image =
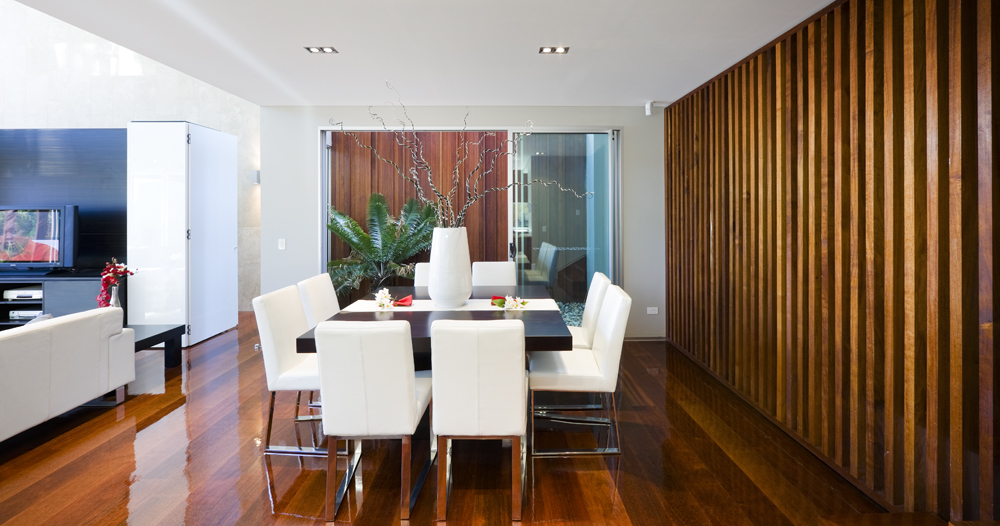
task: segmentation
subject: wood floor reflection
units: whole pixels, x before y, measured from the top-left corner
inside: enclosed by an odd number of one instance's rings
[[[326,475],[325,460],[261,456],[267,396],[261,356],[253,350],[258,339],[252,313],[242,313],[238,328],[185,351],[183,366],[164,372],[162,352],[146,351],[137,354],[137,377],[124,404],[114,409],[80,408],[0,443],[0,524],[189,524],[322,524]],[[879,512],[879,507],[679,353],[663,343],[628,342],[623,357],[621,417],[623,456],[610,458],[528,459],[523,524],[690,525],[812,525],[823,515]],[[453,487],[448,513],[451,524],[510,524],[510,453],[500,441],[459,441],[453,448]],[[362,463],[337,522],[364,525],[398,524],[399,440],[364,442]],[[289,424],[295,396],[278,394],[274,443],[323,443],[319,426]],[[436,479],[432,474],[416,502],[409,524],[434,524]],[[414,441],[414,473],[427,456],[426,421]],[[595,441],[591,435],[550,432],[544,439],[573,445]]]

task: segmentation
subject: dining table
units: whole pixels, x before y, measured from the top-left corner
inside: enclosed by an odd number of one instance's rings
[[[398,300],[411,295],[413,302],[411,306],[395,306],[384,310],[375,307],[375,294],[370,294],[346,307],[328,320],[335,321],[369,321],[404,320],[409,322],[414,354],[429,354],[431,350],[431,326],[435,320],[487,320],[520,319],[525,325],[525,351],[563,351],[572,349],[572,337],[556,304],[544,286],[488,286],[472,288],[472,296],[463,306],[455,308],[441,308],[434,305],[425,287],[386,287],[393,298]],[[515,310],[499,308],[490,303],[494,296],[513,296],[528,301],[524,308]],[[297,337],[296,348],[298,353],[316,353],[314,328]]]

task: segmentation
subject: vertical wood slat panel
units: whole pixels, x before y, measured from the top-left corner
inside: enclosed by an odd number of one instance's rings
[[[993,50],[997,45],[997,16],[988,0],[945,2],[941,0],[848,0],[831,8],[665,110],[665,176],[668,339],[703,364],[881,503],[897,510],[928,510],[949,519],[994,519],[998,490],[995,421],[998,415],[992,306],[998,290],[992,273],[997,247],[993,205],[999,192],[993,176]]]
[[[788,307],[788,283],[786,279],[788,241],[787,236],[787,184],[786,173],[788,166],[786,157],[787,147],[786,143],[788,106],[784,93],[788,79],[787,57],[789,42],[785,40],[776,44],[774,66],[775,70],[774,83],[774,134],[775,162],[773,174],[775,189],[774,201],[775,251],[775,304],[775,396],[776,400],[775,417],[786,426],[791,427],[788,411],[788,395],[791,385],[789,376],[787,319],[790,313]]]
[[[977,188],[978,236],[978,336],[978,347],[979,391],[993,396],[979,396],[979,514],[979,518],[995,518],[994,492],[995,476],[994,468],[995,398],[995,344],[993,335],[995,288],[993,272],[994,268],[994,235],[992,210],[995,194],[993,169],[992,112],[992,52],[994,47],[992,1],[980,0],[977,7],[977,121],[978,184]]]
[[[947,62],[947,49],[946,0],[926,0],[925,11],[927,119],[926,123],[927,225],[927,323],[926,327],[927,379],[927,481],[926,489],[927,510],[942,515],[947,514],[949,498],[948,469],[949,452],[946,447],[948,436],[949,405],[945,397],[949,378],[947,353],[948,343],[948,327],[943,318],[947,310],[947,272],[949,258],[941,256],[947,253],[947,202]]]

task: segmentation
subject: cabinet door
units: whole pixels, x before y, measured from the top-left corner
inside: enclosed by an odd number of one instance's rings
[[[236,137],[231,135],[190,124],[191,143],[190,148],[190,180],[189,191],[191,236],[189,246],[190,298],[189,302],[191,330],[187,344],[193,344],[236,326],[238,317],[237,307],[238,297],[236,162]]]
[[[187,199],[188,163],[187,122],[131,122],[128,127],[127,182],[128,217],[127,222],[127,252],[126,263],[136,274],[127,278],[131,297],[128,303],[128,321],[133,324],[187,324],[187,262],[188,258],[186,232],[188,220]]]

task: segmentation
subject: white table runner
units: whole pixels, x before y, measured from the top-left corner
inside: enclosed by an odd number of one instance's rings
[[[491,310],[501,311],[501,309],[491,304],[491,300],[485,299],[469,299],[464,306],[448,309],[436,307],[433,300],[413,300],[411,307],[394,307],[389,310],[398,311],[430,311],[434,310],[441,311],[458,311]],[[558,310],[558,304],[552,299],[546,298],[544,299],[527,299],[527,304],[521,310]],[[341,310],[345,312],[373,312],[381,310],[374,300],[358,300]]]

